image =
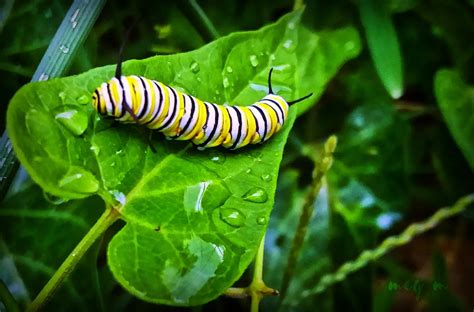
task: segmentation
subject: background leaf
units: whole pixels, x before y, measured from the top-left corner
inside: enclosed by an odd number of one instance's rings
[[[453,137],[471,166],[471,169],[474,169],[474,147],[473,143],[474,133],[474,88],[467,85],[456,71],[450,70],[440,70],[436,75],[434,84],[435,92],[439,105]]]
[[[138,128],[128,125],[113,126],[97,117],[87,99],[99,84],[113,76],[112,66],[96,69],[81,75],[24,86],[13,98],[8,113],[8,129],[18,156],[34,180],[50,193],[67,198],[78,198],[98,194],[110,204],[118,205],[126,225],[110,242],[108,253],[109,265],[116,279],[129,291],[144,300],[175,305],[194,305],[208,301],[219,295],[241,275],[252,259],[265,229],[274,200],[273,196],[283,147],[295,116],[293,111],[286,127],[266,144],[233,152],[216,149],[200,152],[186,142],[169,142],[155,138],[157,153],[151,153]],[[312,91],[319,96],[324,86],[346,60],[356,55],[359,49],[357,33],[349,28],[318,36],[301,29],[299,25],[300,12],[293,12],[273,25],[254,32],[232,34],[193,52],[126,62],[123,69],[124,74],[135,74],[162,81],[205,100],[235,104],[251,103],[266,93],[266,77],[271,66],[275,68],[273,79],[274,90],[286,98],[292,99]],[[58,121],[57,115],[65,111],[71,112],[78,117],[65,123]],[[263,175],[275,177],[264,182]],[[349,43],[350,48],[336,49]],[[309,83],[317,77],[317,84]]]
[[[99,208],[104,206],[97,196],[81,201],[75,201],[59,204],[55,204],[46,200],[48,198],[53,199],[48,195],[43,193],[38,186],[33,185],[5,201],[0,208],[0,222],[2,226],[2,238],[5,244],[5,248],[0,248],[0,278],[5,281],[9,281],[8,285],[14,296],[24,308],[41,289],[64,259],[85,234],[101,213]],[[96,244],[87,254],[50,304],[49,307],[54,307],[55,311],[67,311],[72,309],[79,311],[102,310],[102,294],[98,280],[97,255],[99,244]],[[16,279],[7,278],[7,274],[13,270],[6,265],[10,264],[14,265],[18,274]]]

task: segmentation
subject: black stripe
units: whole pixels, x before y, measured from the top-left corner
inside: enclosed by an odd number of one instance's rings
[[[282,108],[281,107],[278,103],[278,102],[275,101],[271,99],[266,99],[264,100],[269,101],[277,105],[277,106],[281,113],[282,118],[280,124],[281,125],[282,125],[284,121],[284,117],[285,115]],[[277,113],[277,117],[279,117],[279,116]],[[279,119],[281,118],[277,118]]]
[[[112,106],[112,116],[114,116],[115,112],[115,105],[113,99],[111,95],[110,87],[110,83],[107,83],[107,92],[109,96],[110,102]]]
[[[168,87],[169,91],[170,89],[174,95],[174,110],[171,115],[171,116],[166,122],[163,126],[157,129],[159,131],[169,126],[174,118],[178,111],[178,107],[177,101],[178,103],[178,98],[174,89],[170,87]]]
[[[122,111],[120,112],[120,116],[117,118],[122,118],[125,114],[126,113],[126,109],[124,109],[124,106],[126,106],[130,108],[132,111],[132,108],[128,103],[126,99],[125,88],[123,86],[122,80],[121,82],[122,77],[119,78],[121,79],[118,79],[120,85],[122,89],[122,101],[121,105],[122,107]]]
[[[209,105],[215,109],[215,122],[214,127],[211,132],[209,136],[200,146],[204,146],[208,144],[214,136],[216,131],[217,131],[218,124],[219,118],[218,109],[215,104],[208,103]]]
[[[255,130],[257,134],[259,131],[259,123],[252,110],[249,109],[251,114],[255,121],[256,126],[256,130]]]
[[[242,133],[242,117],[239,110],[237,108],[233,107],[230,108],[233,108],[237,113],[237,118],[239,123],[238,130],[237,138],[233,145],[229,148],[234,150],[240,140]]]
[[[142,84],[144,91],[145,100],[144,101],[144,106],[139,115],[137,115],[138,120],[139,119],[143,118],[146,111],[147,111],[149,103],[148,102],[148,94],[147,85],[145,85],[145,83],[142,77],[138,77],[140,80]]]
[[[159,98],[156,104],[158,107],[152,118],[147,122],[144,124],[147,125],[154,122],[156,118],[160,118],[159,117],[158,115],[162,107],[163,99],[164,101],[162,90],[160,86],[156,81],[152,80],[150,81],[156,86],[159,91]]]
[[[262,118],[264,124],[263,125],[264,135],[261,139],[262,142],[265,138],[267,134],[267,128],[268,130],[267,124],[267,120],[265,115],[263,111],[257,104],[251,106],[253,107],[258,111]],[[256,118],[255,118],[256,120],[258,119]],[[257,122],[258,124],[258,121]]]
[[[94,91],[97,97],[97,110],[99,113],[99,114],[103,115],[101,108],[100,101],[100,95],[97,89]]]
[[[229,117],[229,128],[228,135],[229,133],[232,139],[232,131],[233,123],[232,116],[229,112],[229,106],[228,106],[223,107],[225,108],[227,112],[227,116]]]
[[[180,134],[175,137],[176,139],[187,131],[192,121],[195,110],[196,104],[193,97],[188,95],[183,94],[183,100],[185,103],[185,96],[188,96],[191,100],[191,110],[190,117],[187,122],[186,124],[181,131]]]

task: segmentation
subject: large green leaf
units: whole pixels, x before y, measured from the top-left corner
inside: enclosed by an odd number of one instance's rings
[[[101,83],[113,75],[113,66],[94,69],[81,75],[28,85],[21,89],[11,101],[8,113],[8,129],[17,155],[34,180],[48,192],[61,197],[78,198],[97,194],[119,209],[127,225],[112,239],[108,249],[109,265],[115,277],[128,291],[147,301],[178,305],[192,305],[206,302],[219,295],[237,279],[252,260],[264,231],[273,205],[276,179],[284,145],[295,116],[292,109],[286,127],[267,143],[234,152],[218,149],[201,152],[185,142],[171,142],[154,137],[157,153],[151,152],[146,143],[146,135],[135,126],[115,125],[97,117],[90,104],[90,94]],[[360,47],[357,33],[351,28],[317,34],[313,34],[299,26],[300,12],[293,12],[274,24],[254,32],[235,33],[191,52],[124,63],[123,74],[135,74],[162,81],[203,99],[221,103],[244,104],[253,102],[265,94],[267,77],[270,67],[275,67],[273,79],[274,91],[291,100],[312,91],[319,96],[327,82],[344,62],[358,54]],[[315,96],[307,101],[314,102]]]
[[[474,147],[473,143],[474,131],[474,88],[467,85],[456,71],[450,70],[441,70],[436,74],[435,81],[435,94],[443,115],[454,138],[470,165],[474,170]]]

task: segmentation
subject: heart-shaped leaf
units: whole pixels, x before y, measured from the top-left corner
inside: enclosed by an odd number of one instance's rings
[[[253,258],[264,231],[273,205],[278,169],[285,143],[296,114],[293,108],[284,129],[263,145],[244,148],[234,152],[218,148],[201,152],[186,142],[171,142],[155,135],[153,142],[157,150],[155,154],[147,147],[146,132],[132,125],[115,125],[98,117],[90,104],[90,96],[96,87],[113,76],[114,66],[106,66],[80,75],[24,86],[12,99],[8,112],[8,129],[17,155],[33,179],[48,192],[60,197],[77,198],[98,194],[107,202],[117,208],[126,224],[112,240],[108,249],[109,266],[117,280],[130,292],[147,301],[177,305],[195,305],[211,300],[220,294],[240,276]],[[299,25],[301,10],[287,15],[274,24],[252,32],[235,33],[188,53],[124,62],[123,74],[134,74],[161,81],[202,99],[214,102],[247,105],[264,96],[267,90],[266,81],[270,67],[274,67],[273,90],[290,101],[311,91],[316,94],[304,103],[297,104],[302,112],[322,94],[325,85],[343,63],[359,53],[360,45],[357,33],[351,28],[314,34]]]

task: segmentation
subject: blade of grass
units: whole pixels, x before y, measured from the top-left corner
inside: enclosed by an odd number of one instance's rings
[[[46,80],[54,77],[58,77],[64,74],[73,60],[75,54],[88,35],[90,31],[105,3],[105,0],[87,1],[75,0],[70,7],[51,42],[48,47],[40,63],[32,77],[32,81]],[[6,131],[5,131],[0,142],[0,200],[3,200],[16,172],[18,167],[18,162],[11,147]],[[15,184],[20,184],[27,176],[25,172],[21,168],[16,178]]]
[[[179,7],[183,13],[190,21],[195,28],[202,37],[205,42],[210,42],[220,37],[218,32],[206,14],[195,0],[181,0],[177,2]]]

